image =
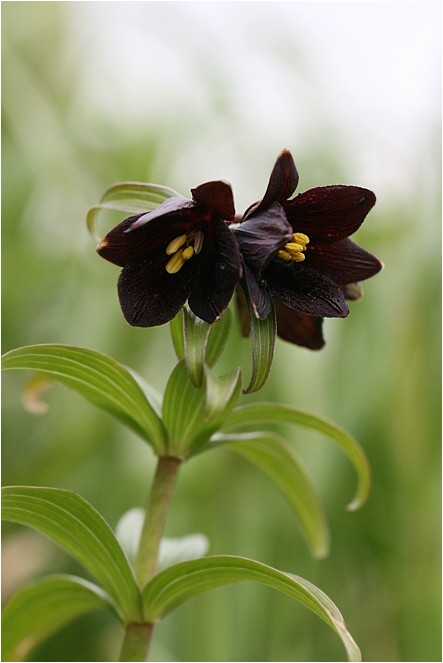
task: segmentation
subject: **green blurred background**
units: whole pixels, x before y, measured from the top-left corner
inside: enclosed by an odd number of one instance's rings
[[[288,432],[320,492],[331,525],[332,549],[326,560],[312,561],[285,502],[270,482],[245,461],[222,450],[195,459],[183,468],[167,529],[170,537],[203,531],[211,540],[211,552],[245,555],[302,576],[319,585],[337,604],[367,661],[441,661],[440,572],[440,203],[441,167],[440,2],[341,2],[2,2],[3,75],[3,351],[32,343],[57,342],[75,344],[108,353],[142,374],[161,391],[175,362],[167,327],[148,330],[130,328],[124,321],[116,297],[117,268],[99,259],[85,226],[85,213],[111,183],[126,179],[166,184],[187,196],[191,187],[213,178],[232,181],[238,212],[262,196],[276,156],[284,146],[292,150],[300,175],[300,190],[333,183],[354,184],[374,189],[379,201],[355,240],[384,260],[386,270],[366,284],[364,300],[353,304],[350,318],[325,322],[326,348],[318,354],[278,341],[271,377],[261,393],[244,399],[280,400],[333,419],[354,434],[366,450],[374,471],[370,501],[356,514],[344,510],[356,487],[353,469],[337,449],[321,436],[294,429]],[[3,380],[3,483],[64,487],[81,493],[114,525],[127,509],[144,504],[155,460],[149,449],[134,435],[67,389],[57,386],[47,392],[48,414],[37,418],[20,405],[27,376],[9,373]],[[343,661],[342,645],[326,626],[297,604],[264,588],[246,584],[215,591],[184,605],[156,629],[151,658],[157,661]],[[32,654],[35,661],[114,661],[122,633],[111,617],[98,613],[65,629]],[[79,572],[73,562],[38,535],[17,527],[4,528],[3,581],[6,596],[27,579],[53,570]],[[234,328],[219,369],[248,365],[249,347]],[[102,217],[103,233],[122,217]]]

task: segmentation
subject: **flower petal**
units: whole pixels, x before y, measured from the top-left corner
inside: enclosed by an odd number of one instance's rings
[[[306,267],[312,268],[330,278],[339,285],[343,285],[367,279],[374,275],[382,269],[382,263],[374,256],[359,246],[349,239],[345,239],[340,241],[327,244],[322,244],[308,245],[306,252],[306,259],[305,263]]]
[[[136,257],[156,249],[162,252],[171,240],[181,234],[187,232],[195,226],[199,226],[201,222],[193,201],[175,197],[167,200],[153,211],[128,218],[112,229],[101,241],[97,247],[97,251],[100,256],[112,263],[122,267]]]
[[[292,228],[288,222],[283,208],[278,202],[274,202],[258,214],[239,224],[234,231],[242,254],[245,261],[254,272],[260,273],[275,256],[279,249],[292,239]]]
[[[201,254],[195,258],[199,266],[194,282],[192,292],[189,297],[189,306],[195,315],[209,323],[215,322],[222,314],[228,305],[241,275],[242,267],[241,257],[237,242],[233,234],[225,224],[217,218],[213,218],[210,227],[207,228]]]
[[[184,304],[190,293],[194,279],[195,267],[191,261],[186,262],[177,274],[169,274],[165,268],[170,257],[163,253],[156,252],[151,254],[138,257],[128,262],[121,272],[118,282],[118,292],[121,308],[128,323],[133,326],[148,327],[164,324],[173,318]]]
[[[333,185],[329,186],[313,188],[299,195],[284,205],[287,216],[295,232],[303,232],[309,236],[311,240],[320,243],[326,243],[346,238],[357,230],[376,201],[374,193],[369,190],[354,186]]]
[[[314,350],[321,349],[325,344],[322,331],[323,318],[309,315],[287,308],[277,300],[274,301],[277,318],[277,333],[279,337],[286,341]]]
[[[273,261],[263,275],[265,281],[270,294],[288,308],[310,315],[325,317],[346,317],[349,312],[344,295],[340,287],[330,279],[313,270],[294,264],[284,263],[278,259]]]
[[[198,204],[206,207],[210,210],[219,214],[221,219],[226,220],[230,220],[234,218],[235,214],[234,200],[231,185],[223,181],[211,181],[202,184],[191,190],[194,201]]]
[[[263,320],[270,314],[272,307],[272,301],[266,290],[265,286],[260,286],[253,274],[246,264],[244,264],[244,277],[241,284],[245,293],[245,296],[250,298],[255,315],[258,319]]]
[[[282,204],[292,195],[298,185],[299,177],[293,158],[289,150],[285,149],[280,154],[273,168],[265,194],[262,200],[248,208],[244,216],[244,220],[260,212],[274,202],[279,202]]]

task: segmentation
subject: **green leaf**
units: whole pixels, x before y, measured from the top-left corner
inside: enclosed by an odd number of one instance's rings
[[[348,631],[341,614],[333,602],[319,589],[303,578],[279,571],[269,566],[249,559],[233,556],[214,556],[178,564],[161,572],[153,578],[143,590],[142,595],[146,619],[151,622],[158,621],[179,605],[203,592],[214,588],[247,580],[259,582],[293,598],[317,615],[339,635],[346,649],[349,661],[361,661],[360,651]]]
[[[178,360],[181,361],[184,357],[185,350],[184,349],[184,319],[183,309],[180,309],[179,313],[170,321],[170,330],[174,349],[176,353]]]
[[[7,487],[2,490],[2,519],[29,526],[51,538],[85,567],[100,583],[114,601],[123,620],[128,621],[139,621],[141,617],[138,588],[131,568],[111,529],[99,513],[85,500],[73,492],[52,488],[20,487]]]
[[[283,438],[271,433],[254,433],[218,436],[205,447],[209,449],[215,446],[222,445],[244,457],[264,472],[275,484],[281,491],[294,511],[303,534],[314,557],[322,558],[327,555],[329,548],[329,533],[324,513],[310,480],[306,473],[302,463],[290,445]]]
[[[187,305],[170,323],[171,334],[175,351],[179,360],[184,358],[191,379],[195,386],[200,386],[203,378],[203,365],[213,366],[221,354],[228,338],[231,322],[231,315],[228,308],[218,321],[210,325],[194,315]]]
[[[195,387],[201,386],[203,378],[203,370],[205,359],[206,349],[211,325],[197,317],[186,305],[183,310],[184,314],[184,355],[186,367],[190,378]]]
[[[154,209],[164,202],[168,198],[180,195],[171,188],[148,183],[132,182],[122,182],[115,184],[107,189],[103,195],[99,204],[93,206],[87,213],[87,227],[92,236],[98,241],[101,239],[101,235],[97,232],[96,225],[98,215],[101,210],[110,210],[124,212],[128,214],[133,215],[150,211]]]
[[[265,320],[261,320],[256,317],[252,308],[252,304],[248,302],[250,317],[250,335],[252,347],[252,372],[249,385],[244,391],[245,394],[254,392],[260,389],[266,381],[270,371],[272,364],[274,353],[277,325],[275,311],[273,307],[270,313]]]
[[[28,653],[38,644],[70,622],[82,615],[97,609],[108,609],[115,610],[112,600],[100,587],[80,578],[64,575],[57,575],[44,578],[33,582],[18,591],[5,605],[2,616],[2,661],[25,661]]]
[[[221,354],[227,342],[231,325],[231,313],[229,309],[227,309],[219,320],[212,324],[210,331],[206,352],[205,362],[210,367],[214,366]]]
[[[260,426],[264,424],[287,423],[295,424],[321,432],[334,441],[344,452],[353,464],[358,476],[358,485],[354,500],[347,506],[348,510],[356,510],[366,501],[370,487],[370,470],[368,461],[363,449],[352,436],[336,424],[326,419],[284,404],[268,403],[264,402],[235,408],[224,422],[222,428],[223,432],[230,433],[240,429]]]
[[[160,453],[164,450],[165,434],[163,423],[130,371],[113,359],[97,352],[73,346],[48,344],[28,346],[10,351],[2,357],[2,366],[3,370],[32,370],[58,381],[75,390],[88,400],[111,414],[152,445],[156,452]]]
[[[168,453],[180,457],[188,457],[196,453],[212,434],[218,430],[224,419],[228,416],[238,399],[241,389],[241,374],[240,369],[236,369],[231,373],[219,378],[215,377],[206,366],[204,372],[205,378],[201,387],[195,387],[192,383],[187,372],[184,359],[174,369],[169,379],[165,392],[163,406],[163,420],[169,435]]]

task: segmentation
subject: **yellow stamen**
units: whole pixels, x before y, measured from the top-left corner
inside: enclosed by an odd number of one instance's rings
[[[309,242],[310,241],[308,236],[303,233],[298,233],[298,232],[293,234],[293,238],[294,242],[295,242],[302,245],[302,246],[306,246]]]
[[[183,249],[179,249],[179,250],[175,252],[166,265],[165,270],[170,274],[175,274],[181,269],[185,262],[185,260],[183,257]]]
[[[194,254],[194,248],[191,246],[189,246],[183,250],[182,257],[185,261],[190,259]]]
[[[172,240],[168,245],[166,249],[166,254],[169,255],[175,254],[186,241],[187,237],[185,233],[184,235],[179,236]]]
[[[284,249],[278,252],[278,256],[283,260],[287,262],[291,261],[294,262],[301,262],[305,260],[305,256],[304,253],[306,249],[306,246],[309,242],[309,237],[303,233],[298,233],[293,233],[293,241],[287,243],[284,247]]]
[[[278,250],[278,256],[285,261],[288,262],[292,260],[291,254],[284,250],[280,250],[279,252]]]

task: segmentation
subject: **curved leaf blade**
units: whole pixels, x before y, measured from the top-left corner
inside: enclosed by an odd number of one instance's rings
[[[250,335],[252,347],[252,371],[250,381],[248,386],[244,391],[245,395],[259,390],[267,380],[272,364],[274,353],[277,328],[276,318],[274,306],[265,320],[261,320],[256,317],[252,309],[252,305],[249,301],[248,305],[250,316]]]
[[[184,357],[184,314],[182,308],[178,313],[170,322],[170,331],[175,352],[178,359],[180,362]]]
[[[100,583],[115,602],[121,617],[126,621],[139,621],[141,616],[140,596],[132,570],[110,527],[98,512],[85,500],[73,492],[59,489],[19,486],[2,488],[2,519],[31,527],[51,538],[60,546],[83,565]]]
[[[205,362],[210,367],[214,366],[221,354],[227,342],[231,326],[231,313],[229,309],[226,309],[221,318],[211,325],[209,337],[207,346]]]
[[[203,380],[203,370],[205,361],[206,349],[211,325],[197,317],[186,305],[183,310],[184,318],[184,355],[186,367],[190,378],[195,387],[200,387]]]
[[[217,436],[206,448],[220,445],[240,455],[260,469],[280,490],[294,511],[303,535],[313,556],[319,559],[325,557],[329,550],[329,531],[324,513],[315,491],[301,461],[290,445],[283,438],[271,433],[254,433]]]
[[[370,487],[370,467],[365,452],[353,436],[336,424],[326,419],[287,405],[263,402],[234,408],[230,415],[223,423],[223,432],[229,433],[240,429],[276,423],[291,423],[312,429],[324,434],[334,441],[348,457],[353,465],[358,477],[358,484],[356,493],[353,500],[348,506],[348,510],[356,510],[365,502],[368,496]]]
[[[55,344],[45,344],[22,347],[9,352],[2,356],[2,370],[31,370],[62,383],[76,391],[92,403],[105,410],[119,420],[152,445],[156,452],[163,452],[166,435],[163,424],[141,388],[129,370],[110,357],[94,351],[74,346]]]
[[[2,661],[25,661],[28,653],[38,644],[46,639],[65,625],[80,616],[97,609],[109,609],[115,612],[115,608],[111,599],[99,586],[77,577],[65,575],[56,575],[35,581],[24,587],[14,594],[4,607],[2,617]]]
[[[106,190],[101,199],[100,203],[93,206],[87,211],[87,227],[91,235],[98,241],[102,238],[97,231],[96,225],[98,216],[101,210],[111,210],[123,212],[133,215],[150,211],[156,208],[168,198],[180,195],[171,188],[159,185],[149,183],[133,182],[121,182],[113,185]]]
[[[252,580],[277,590],[296,600],[314,613],[333,629],[341,639],[345,647],[349,661],[360,661],[361,657],[359,649],[347,630],[342,616],[335,604],[318,588],[302,578],[278,570],[254,560],[233,556],[213,556],[178,564],[161,572],[151,580],[142,592],[142,597],[146,618],[150,622],[158,621],[179,605],[205,591],[242,581]]]

